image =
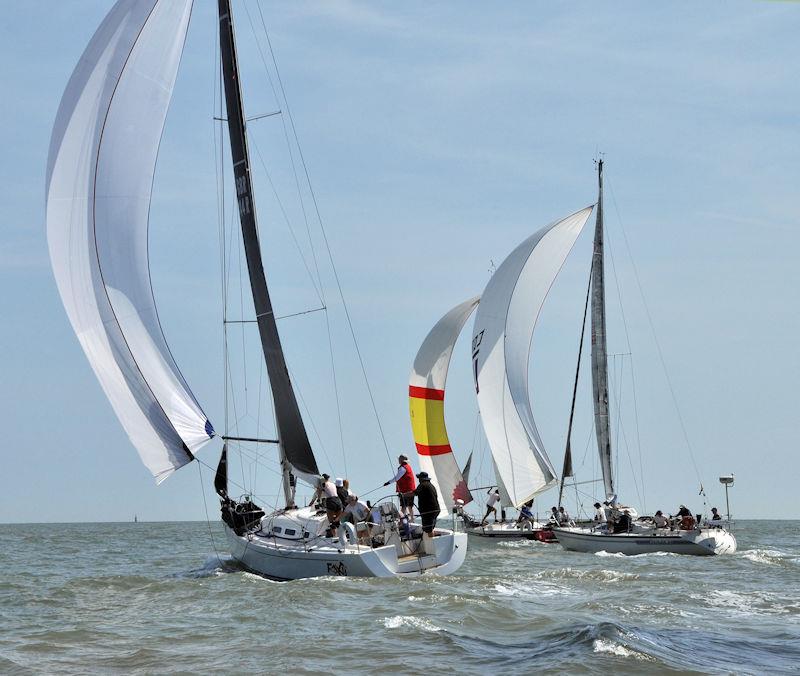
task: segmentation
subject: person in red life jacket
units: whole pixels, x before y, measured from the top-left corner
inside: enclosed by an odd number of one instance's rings
[[[413,519],[414,491],[416,487],[415,475],[408,461],[407,456],[401,454],[398,458],[399,467],[394,477],[382,485],[387,486],[396,481],[396,490],[399,496],[402,514],[406,515],[409,519]]]

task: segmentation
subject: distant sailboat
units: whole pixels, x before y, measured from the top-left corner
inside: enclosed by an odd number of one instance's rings
[[[608,531],[605,524],[589,527],[566,527],[554,529],[558,540],[565,549],[584,552],[606,551],[610,553],[637,554],[652,552],[667,552],[700,555],[734,553],[737,545],[734,535],[721,526],[703,527],[693,517],[674,528],[657,528],[653,522],[634,520],[626,514],[623,522],[630,525],[620,532]],[[613,509],[617,501],[612,464],[608,387],[608,374],[606,336],[606,312],[604,274],[603,165],[601,159],[598,163],[599,196],[597,206],[591,275],[591,357],[595,431],[606,502],[611,503]],[[568,439],[564,464],[563,476],[572,475],[571,449]]]
[[[556,484],[556,472],[545,450],[531,410],[528,372],[534,328],[548,292],[592,210],[590,206],[539,230],[514,249],[493,274],[482,295],[456,306],[439,321],[422,344],[415,361],[410,383],[412,429],[420,458],[420,465],[440,482],[452,509],[453,488],[462,482],[446,436],[443,405],[447,369],[452,351],[461,329],[477,304],[478,309],[472,332],[472,368],[481,420],[489,445],[502,506],[519,508]],[[541,523],[527,519],[518,524],[513,522],[472,524],[468,532],[485,537],[553,539]]]
[[[118,0],[95,33],[73,73],[61,101],[51,139],[47,177],[47,231],[52,266],[65,309],[87,357],[121,423],[143,461],[159,483],[195,458],[195,454],[217,433],[177,367],[162,331],[150,282],[147,235],[152,185],[159,145],[192,10],[192,0]],[[323,575],[402,576],[451,573],[463,563],[467,536],[440,528],[424,539],[419,531],[403,536],[391,509],[386,512],[379,536],[366,542],[345,526],[331,536],[325,514],[312,507],[296,508],[294,494],[298,478],[314,487],[320,475],[288,372],[262,265],[230,0],[218,0],[220,55],[238,210],[259,335],[272,392],[277,433],[278,446],[286,507],[268,515],[248,499],[237,502],[228,493],[227,452],[224,446],[214,485],[221,498],[225,533],[233,556],[249,569],[275,578],[290,579]]]

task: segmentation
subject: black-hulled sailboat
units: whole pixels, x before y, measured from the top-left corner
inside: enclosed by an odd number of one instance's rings
[[[174,361],[162,331],[150,282],[147,233],[152,186],[159,143],[178,70],[192,8],[192,0],[119,0],[98,28],[75,69],[61,101],[51,139],[47,176],[47,231],[52,266],[65,309],[87,357],[119,419],[143,461],[159,483],[195,458],[197,451],[217,434]],[[466,552],[466,534],[440,529],[424,539],[417,529],[402,533],[391,509],[386,509],[379,524],[372,526],[367,539],[345,525],[331,532],[324,510],[294,504],[297,480],[315,486],[320,475],[289,375],[266,282],[259,243],[230,0],[218,0],[221,66],[240,223],[261,344],[272,393],[285,501],[284,508],[269,514],[248,499],[234,500],[228,493],[227,452],[224,446],[214,485],[220,497],[225,531],[233,557],[257,573],[284,580],[331,574],[358,576],[416,576],[424,573],[447,574],[460,567]]]
[[[702,519],[691,518],[662,527],[657,527],[654,520],[638,519],[635,510],[619,505],[613,475],[609,408],[604,269],[603,173],[603,160],[598,160],[598,197],[589,292],[587,299],[591,307],[591,361],[595,432],[605,495],[603,502],[608,505],[609,519],[590,526],[563,527],[554,529],[559,543],[567,550],[595,553],[600,551],[630,555],[659,552],[699,555],[735,553],[737,544],[734,535],[721,525],[703,524]],[[570,440],[578,379],[576,372],[575,385],[559,497],[561,503],[565,478],[572,475],[572,465]],[[583,342],[582,335],[579,352],[578,370]]]

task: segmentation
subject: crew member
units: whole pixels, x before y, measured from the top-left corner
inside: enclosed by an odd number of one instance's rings
[[[437,492],[435,487],[430,480],[427,472],[422,471],[416,476],[419,480],[419,484],[415,489],[413,493],[417,498],[417,504],[421,518],[423,532],[432,538],[436,521],[440,512],[440,507]]]
[[[497,524],[497,512],[495,505],[500,499],[500,494],[499,489],[490,489],[488,492],[489,497],[486,503],[486,512],[481,522],[481,527],[485,524],[490,514],[494,513],[494,520]]]
[[[716,507],[712,507],[711,511],[712,515],[711,520],[714,521],[718,521],[722,520],[722,516],[718,513],[718,509]]]
[[[655,513],[653,521],[656,528],[666,528],[668,525],[668,521],[661,510],[659,510]]]
[[[396,481],[396,490],[400,497],[401,513],[407,516],[409,520],[413,520],[413,493],[416,487],[416,482],[414,473],[408,461],[408,457],[402,454],[398,456],[398,469],[394,477],[382,485],[387,486]]]

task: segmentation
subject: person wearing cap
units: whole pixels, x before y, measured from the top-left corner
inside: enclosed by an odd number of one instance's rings
[[[438,495],[435,486],[433,485],[427,472],[422,471],[417,476],[419,483],[412,494],[416,496],[418,509],[421,517],[423,533],[433,536],[436,521],[440,512],[440,506],[438,500]]]
[[[335,478],[335,484],[337,496],[341,502],[343,506],[347,504],[349,493],[347,489],[344,485],[344,480],[341,478]]]
[[[682,530],[692,530],[695,526],[695,519],[690,510],[685,505],[681,504],[676,516],[680,518],[679,527]]]
[[[500,494],[499,489],[495,488],[494,490],[490,489],[487,493],[489,496],[486,503],[486,512],[481,522],[481,527],[485,524],[490,514],[494,513],[494,520],[497,524],[497,511],[495,505],[500,499]]]
[[[398,469],[394,477],[383,484],[383,486],[387,486],[394,482],[396,483],[396,491],[400,497],[401,513],[405,515],[410,519],[413,519],[413,505],[414,497],[413,493],[416,488],[416,481],[414,473],[408,461],[408,457],[402,454],[398,458]]]
[[[343,505],[337,493],[337,488],[333,482],[331,482],[328,474],[322,474],[318,482],[314,496],[309,506],[313,506],[316,502],[324,497],[325,508],[330,526],[327,531],[326,536],[331,537],[334,529],[339,527],[339,519],[343,509]]]

